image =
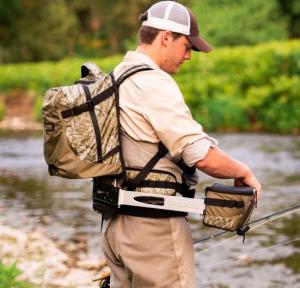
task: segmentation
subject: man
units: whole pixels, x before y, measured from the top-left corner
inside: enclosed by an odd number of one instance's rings
[[[155,166],[155,171],[164,171],[175,176],[176,180],[180,182],[184,179],[191,184],[195,184],[195,175],[188,178],[176,164],[182,159],[190,167],[195,167],[205,173],[218,178],[233,178],[236,185],[247,185],[255,188],[259,195],[261,186],[247,165],[233,159],[218,148],[216,140],[204,133],[201,125],[194,121],[189,110],[177,85],[169,74],[175,74],[184,62],[191,59],[191,50],[206,52],[211,50],[210,45],[200,38],[196,21],[190,10],[178,3],[171,1],[161,1],[150,7],[141,17],[142,25],[139,32],[139,44],[136,50],[127,53],[122,63],[117,66],[114,72],[116,78],[120,76],[125,70],[135,65],[147,64],[153,70],[140,72],[132,76],[123,83],[120,88],[120,115],[122,131],[122,139],[124,158],[126,166],[132,168],[143,168],[158,150],[158,145],[160,141],[167,147],[169,154],[161,159]],[[155,287],[190,288],[195,287],[194,253],[190,228],[184,216],[158,218],[119,214],[107,221],[103,231],[102,247],[108,264],[112,271],[111,284],[112,288],[123,287],[132,287],[136,288]]]

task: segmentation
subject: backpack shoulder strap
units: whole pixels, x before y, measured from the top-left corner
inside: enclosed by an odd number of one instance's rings
[[[135,74],[138,72],[152,70],[154,69],[145,64],[140,64],[142,65],[136,65],[129,68],[119,76],[120,77],[116,80],[116,84],[118,88],[126,79]],[[113,73],[112,71],[111,75]]]
[[[105,90],[103,91],[99,94],[82,104],[66,110],[61,112],[63,119],[65,119],[72,116],[76,116],[84,112],[85,112],[93,110],[96,105],[110,97],[114,92],[118,98],[118,89],[121,84],[128,78],[134,74],[138,72],[150,70],[154,70],[149,66],[144,64],[141,65],[138,65],[131,67],[124,72],[122,74],[116,81],[113,74],[113,72],[109,73],[110,76],[112,80],[113,85],[109,87]],[[77,81],[77,84],[86,84],[84,85],[90,84],[86,81]],[[92,83],[95,81],[90,81],[88,82]]]
[[[141,183],[156,164],[156,163],[168,153],[168,149],[166,148],[162,142],[159,142],[158,150],[156,154],[151,158],[145,166],[138,174],[133,180],[128,181],[128,187],[126,187],[130,190],[135,190],[137,186]],[[121,75],[116,82],[116,86],[118,87],[128,78],[138,72],[150,70],[154,70],[152,68],[146,64],[141,64],[143,65],[138,65],[131,67],[121,74]]]

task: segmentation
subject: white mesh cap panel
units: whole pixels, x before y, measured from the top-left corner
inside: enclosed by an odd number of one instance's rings
[[[190,17],[187,9],[183,5],[176,2],[170,1],[164,1],[154,4],[148,11],[148,18],[142,24],[142,26],[146,26],[153,27],[158,29],[167,30],[174,32],[180,33],[186,35],[190,35]]]
[[[166,2],[160,2],[155,5],[153,5],[153,7],[149,10],[149,14],[150,13],[152,17],[161,18],[162,20],[165,16],[165,13],[168,5],[168,1],[164,1]]]
[[[189,25],[189,15],[187,11],[181,4],[175,3],[174,3],[170,10],[169,14],[168,19],[177,23],[179,23],[183,25]]]

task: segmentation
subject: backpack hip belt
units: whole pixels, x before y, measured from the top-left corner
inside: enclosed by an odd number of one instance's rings
[[[185,216],[181,213],[194,213],[203,215],[203,223],[208,226],[225,230],[234,231],[247,231],[245,228],[249,220],[256,203],[255,196],[255,190],[250,187],[243,187],[227,186],[217,183],[212,186],[206,188],[206,193],[205,198],[195,199],[183,197],[141,192],[131,191],[116,188],[112,191],[100,191],[102,190],[95,191],[99,200],[115,207],[118,211],[118,213],[144,217],[154,217],[163,213],[178,213],[173,216]]]

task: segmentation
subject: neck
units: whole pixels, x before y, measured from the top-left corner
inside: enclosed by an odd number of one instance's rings
[[[142,44],[137,47],[136,51],[144,54],[151,58],[161,69],[162,62],[162,59],[160,51],[156,51],[157,49],[152,45],[148,45]]]

